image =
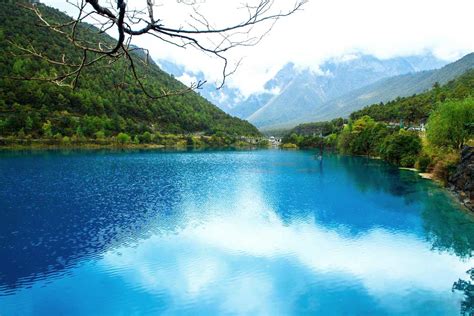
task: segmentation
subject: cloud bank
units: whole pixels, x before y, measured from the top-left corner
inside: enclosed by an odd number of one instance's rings
[[[281,19],[258,46],[238,48],[230,53],[231,61],[236,62],[243,56],[243,61],[237,73],[230,77],[227,83],[230,87],[238,88],[245,95],[263,90],[264,83],[275,75],[278,70],[289,61],[300,67],[309,67],[315,70],[325,60],[332,57],[350,55],[354,53],[372,54],[380,58],[386,58],[431,52],[440,59],[453,60],[474,50],[474,41],[472,37],[472,15],[474,4],[473,0],[361,0],[357,1],[347,0],[310,0],[301,11],[289,17]],[[136,39],[135,44],[148,48],[155,59],[165,59],[184,66],[189,73],[202,71],[209,82],[218,82],[221,78],[222,64],[217,60],[192,49],[180,49],[153,38],[141,37]],[[242,11],[237,9],[241,4],[241,0],[220,1],[216,0],[198,1],[201,10],[217,25],[229,24],[242,18]],[[180,2],[168,2],[158,8],[165,22],[177,27],[188,18],[189,12]],[[72,8],[62,0],[45,0],[46,4],[54,6],[69,13],[73,12]],[[275,8],[288,8],[289,3],[282,0],[275,0]]]

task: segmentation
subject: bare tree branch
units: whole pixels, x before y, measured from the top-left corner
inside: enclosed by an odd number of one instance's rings
[[[276,0],[253,0],[257,4],[244,3],[240,9],[246,11],[246,17],[240,22],[226,26],[214,26],[202,11],[195,0],[177,2],[192,6],[192,11],[189,22],[182,21],[186,26],[172,27],[163,23],[163,19],[157,18],[155,10],[158,6],[154,0],[138,0],[144,2],[141,8],[130,8],[125,0],[66,0],[69,4],[77,9],[78,13],[74,20],[61,24],[50,21],[43,16],[39,6],[33,5],[21,5],[33,12],[37,16],[42,27],[46,27],[66,38],[74,47],[82,52],[81,62],[68,62],[68,56],[63,56],[58,60],[39,51],[32,46],[24,47],[14,44],[18,51],[43,60],[55,66],[63,66],[67,69],[63,74],[48,78],[29,78],[29,80],[36,80],[49,81],[62,85],[70,85],[73,89],[77,87],[83,69],[91,66],[106,58],[111,60],[111,64],[122,58],[128,62],[133,78],[148,97],[155,98],[184,93],[201,88],[206,81],[201,81],[192,84],[182,92],[162,91],[161,95],[157,96],[147,90],[143,81],[138,74],[136,67],[137,56],[132,54],[136,48],[131,47],[132,38],[147,34],[165,43],[182,48],[192,47],[204,53],[215,57],[222,62],[222,79],[218,89],[224,85],[227,77],[235,72],[240,64],[240,60],[229,68],[228,51],[237,47],[253,46],[258,44],[268,33],[279,19],[290,15],[301,9],[308,0],[296,0],[292,6],[284,11],[274,9]],[[79,25],[86,21],[96,26],[99,34],[115,29],[117,36],[114,43],[108,42],[96,42],[80,37],[78,29]],[[264,31],[258,32],[254,29],[256,25],[264,25]],[[145,64],[149,57],[147,51]],[[70,84],[65,83],[71,78]]]

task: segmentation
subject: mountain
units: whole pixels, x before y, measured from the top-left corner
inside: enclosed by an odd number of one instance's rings
[[[399,97],[386,103],[378,103],[367,106],[362,109],[351,113],[349,117],[354,121],[365,116],[369,116],[376,121],[385,123],[402,122],[407,126],[413,125],[418,126],[427,121],[431,113],[443,102],[447,100],[463,100],[474,95],[474,69],[471,69],[455,79],[450,81],[443,85],[437,84],[431,89],[425,92],[405,97]],[[329,121],[322,121],[300,124],[290,130],[286,130],[284,135],[290,135],[293,133],[305,136],[321,135],[326,136],[332,133],[336,133],[341,130],[344,124],[344,119],[339,118]]]
[[[225,85],[220,89],[217,89],[216,85],[210,82],[206,82],[198,92],[202,96],[209,101],[217,106],[224,111],[235,116],[241,117],[231,112],[231,109],[237,104],[245,100],[238,89],[231,88]],[[159,59],[157,62],[161,69],[170,74],[177,79],[188,85],[192,82],[204,81],[206,78],[202,72],[191,72],[186,70],[184,66],[174,63],[164,59]]]
[[[319,121],[328,120],[339,117],[346,117],[353,112],[367,105],[393,100],[399,97],[404,97],[423,92],[432,88],[435,83],[444,84],[460,76],[470,69],[474,68],[474,53],[470,53],[457,61],[447,65],[437,70],[425,71],[397,76],[381,80],[375,83],[348,93],[340,97],[330,101],[320,106],[318,110],[297,120],[298,122]]]
[[[77,50],[62,36],[46,28],[37,26],[37,17],[30,11],[19,7],[15,4],[1,2],[0,10],[0,136],[13,136],[21,133],[35,137],[43,135],[46,128],[49,133],[67,136],[80,136],[93,137],[98,132],[106,136],[112,136],[122,132],[137,135],[147,132],[166,133],[202,133],[210,135],[220,133],[231,135],[259,135],[258,130],[248,122],[230,116],[196,93],[187,93],[175,96],[156,99],[149,98],[134,80],[127,61],[121,59],[110,65],[106,61],[83,70],[76,90],[47,82],[26,80],[16,80],[12,78],[46,78],[71,70],[51,64],[42,59],[29,56],[18,50],[15,46],[33,47],[52,59],[61,60],[63,54],[68,62],[79,64],[82,59],[82,52]],[[163,71],[153,62],[147,66],[138,61],[144,56],[137,51],[131,55],[135,61],[136,69],[146,88],[152,94],[159,95],[163,89],[173,91],[185,89],[184,85]],[[96,28],[86,23],[78,26],[78,39],[98,43],[112,44],[114,40],[107,35],[99,34]],[[61,24],[71,21],[68,16],[55,9],[39,4],[38,7],[47,19]],[[90,53],[89,58],[95,57]]]
[[[433,88],[425,92],[407,97],[398,97],[393,100],[386,103],[376,103],[354,112],[350,114],[350,119],[355,120],[367,115],[377,121],[388,122],[397,122],[401,121],[409,125],[413,123],[416,125],[426,122],[432,111],[441,103],[447,100],[463,100],[474,95],[474,67],[455,79],[450,81],[443,85],[439,84],[435,84]],[[464,57],[462,61],[467,60]]]
[[[277,95],[270,96],[263,94],[257,96],[259,102],[255,102],[256,97],[252,96],[232,109],[228,112],[243,118],[247,119],[258,127],[267,128],[274,126],[284,126],[289,122],[296,121],[314,112],[322,105],[345,94],[376,82],[381,79],[397,75],[409,73],[432,68],[440,67],[446,63],[429,54],[418,56],[400,57],[382,60],[370,55],[354,55],[341,58],[334,58],[321,65],[318,70],[300,69],[289,63],[277,75],[278,80],[270,80],[264,88],[280,91]],[[247,115],[252,109],[258,109],[251,114]]]

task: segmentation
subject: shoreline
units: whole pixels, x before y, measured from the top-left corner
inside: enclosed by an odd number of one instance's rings
[[[123,143],[112,142],[90,141],[67,143],[51,140],[36,139],[25,142],[0,142],[0,150],[73,150],[82,149],[86,150],[103,149],[109,149],[113,150],[118,149],[138,149],[143,150],[166,149],[175,149],[179,150],[192,149],[202,149],[225,148],[246,149],[266,148],[268,147],[255,144],[240,142],[229,144],[209,144],[203,143],[191,145],[183,142],[178,142],[173,144],[139,143]]]
[[[421,172],[417,169],[415,168],[399,167],[400,170],[405,170],[412,171],[418,173],[418,174],[421,178],[436,181],[440,181],[434,178],[434,174],[429,172]]]
[[[455,202],[461,206],[464,210],[469,212],[469,213],[474,215],[474,208],[470,201],[465,198],[462,194],[462,192],[458,191],[451,186],[443,184],[441,180],[435,178],[433,173],[425,173],[419,172],[419,170],[415,168],[398,167],[400,170],[404,170],[416,172],[420,177],[424,179],[429,180],[439,185],[448,192]]]

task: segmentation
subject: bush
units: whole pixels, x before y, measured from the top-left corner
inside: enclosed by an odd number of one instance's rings
[[[420,155],[422,156],[419,156],[417,161],[416,162],[415,167],[421,172],[426,172],[428,169],[431,163],[431,159],[428,155],[424,154]]]
[[[291,143],[286,143],[282,145],[281,148],[286,149],[296,149],[299,147],[295,144]]]
[[[98,131],[95,134],[95,138],[99,140],[101,140],[105,138],[105,132],[102,130]]]
[[[144,132],[141,136],[141,139],[140,139],[142,143],[151,143],[152,141],[152,134],[149,132],[148,131]]]
[[[412,155],[407,155],[409,156],[405,156],[401,159],[400,164],[403,167],[410,168],[414,167],[416,160],[417,162],[417,157]]]
[[[17,137],[20,139],[24,139],[26,135],[23,128],[22,127],[18,133],[17,132]]]
[[[445,185],[451,173],[456,167],[459,161],[459,155],[454,152],[444,154],[440,157],[438,157],[434,165],[433,174],[435,178],[441,180]]]
[[[397,165],[401,165],[402,159],[406,158],[405,162],[403,163],[407,163],[411,162],[411,158],[407,158],[411,156],[414,157],[418,156],[422,148],[421,138],[415,133],[406,131],[401,129],[399,132],[393,134],[386,137],[382,143],[380,147],[380,152],[383,159],[389,162]],[[415,163],[416,159],[412,162]]]
[[[48,119],[42,126],[43,136],[46,138],[51,138],[53,134],[52,133],[52,125],[50,121]]]
[[[430,143],[436,146],[457,149],[461,149],[464,144],[471,138],[473,137],[474,130],[472,127],[472,122],[474,122],[474,98],[472,97],[461,101],[448,101],[439,105],[439,107],[430,115],[427,126],[427,137]]]
[[[125,144],[130,142],[131,138],[128,134],[124,133],[119,133],[116,138],[117,142],[121,144]]]
[[[66,145],[69,145],[71,143],[71,139],[67,136],[64,136],[62,139],[62,143]]]

